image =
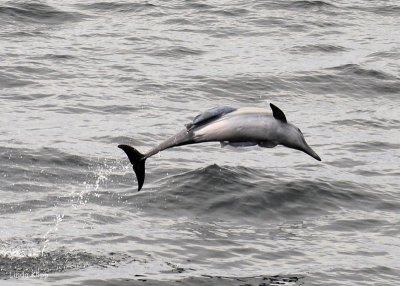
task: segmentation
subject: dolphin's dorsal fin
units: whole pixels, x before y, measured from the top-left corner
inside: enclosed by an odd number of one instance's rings
[[[274,104],[270,103],[270,107],[271,107],[273,113],[273,117],[278,120],[283,121],[281,122],[287,123],[286,117],[282,110],[281,110],[276,106]]]
[[[235,111],[237,109],[227,106],[217,106],[201,113],[196,116],[191,123],[185,125],[187,129],[188,130],[194,127],[200,126],[225,114]]]

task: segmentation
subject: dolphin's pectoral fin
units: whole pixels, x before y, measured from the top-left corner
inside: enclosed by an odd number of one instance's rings
[[[272,148],[277,146],[278,144],[276,142],[270,141],[261,141],[263,142],[258,142],[258,146],[265,148]]]
[[[185,124],[186,129],[188,130],[194,127],[200,126],[225,114],[235,111],[237,109],[227,106],[217,106],[201,113],[196,116],[191,123]]]
[[[224,141],[220,141],[221,146],[222,148],[226,146],[239,147],[248,147],[257,145],[257,143],[255,142],[234,142]]]

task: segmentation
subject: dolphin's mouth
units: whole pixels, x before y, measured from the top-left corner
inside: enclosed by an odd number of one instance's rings
[[[300,150],[302,151],[309,155],[315,159],[319,161],[321,161],[321,159],[317,153],[306,143],[304,147]]]

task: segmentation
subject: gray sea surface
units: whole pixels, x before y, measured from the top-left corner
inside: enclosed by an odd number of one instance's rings
[[[396,1],[314,1],[286,0],[180,1],[17,0],[0,2],[0,285],[187,285],[397,285],[400,278],[400,4]],[[164,151],[147,161],[145,186],[137,193],[137,182],[127,158],[117,145],[127,143],[144,152],[182,129],[198,113],[218,105],[268,107],[270,101],[281,108],[289,120],[301,128],[308,142],[323,159],[320,163],[301,152],[283,147],[220,148],[218,142],[180,147]]]

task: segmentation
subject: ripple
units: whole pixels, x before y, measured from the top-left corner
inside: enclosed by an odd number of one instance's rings
[[[52,204],[44,200],[25,200],[20,202],[6,203],[0,203],[0,214],[6,215],[7,214],[15,214],[21,212],[30,212],[33,210],[41,209],[51,207]],[[21,190],[21,186],[17,186],[19,191]],[[26,186],[29,187],[31,186]]]
[[[242,17],[249,13],[249,10],[242,8],[227,8],[223,9],[217,9],[208,11],[209,14],[213,14],[230,17]]]
[[[296,46],[291,48],[288,50],[292,53],[301,53],[299,54],[308,53],[316,53],[320,52],[325,53],[332,53],[343,52],[347,50],[347,49],[341,46],[332,45],[324,44],[316,44],[318,45],[314,45]]]
[[[32,256],[13,257],[8,255],[4,256],[0,254],[0,279],[11,279],[41,277],[45,274],[64,272],[73,270],[82,269],[92,266],[99,266],[103,267],[114,266],[129,258],[126,255],[111,253],[107,256],[103,255],[95,255],[85,251],[71,250],[64,248],[56,250],[42,253],[38,255]]]
[[[367,142],[363,142],[351,143],[345,145],[344,147],[349,150],[356,153],[360,153],[367,152],[367,153],[372,152],[380,152],[386,150],[397,150],[400,148],[400,144],[386,142],[378,141],[371,141]]]
[[[352,126],[357,127],[362,129],[369,128],[373,128],[385,130],[390,130],[394,128],[397,128],[400,124],[397,120],[388,120],[368,119],[345,119],[341,120],[335,120],[330,123],[341,126]]]
[[[274,286],[278,285],[287,286],[297,286],[303,285],[302,276],[296,275],[255,276],[253,277],[231,277],[221,276],[203,275],[199,277],[188,277],[176,280],[164,280],[160,281],[140,275],[134,279],[115,279],[99,280],[95,279],[82,281],[84,285],[100,286],[111,285],[129,286],[136,285],[163,285],[167,286],[184,285],[192,286],[199,285],[208,285],[231,286],[235,285],[250,286],[254,285],[265,286]],[[184,271],[184,268],[177,268],[176,272],[180,273]],[[77,284],[69,284],[72,285],[79,285]]]
[[[316,1],[309,0],[311,1],[294,1],[292,2],[288,5],[289,7],[299,9],[297,8],[305,9],[324,8],[332,7],[336,7],[336,6],[327,2],[323,1],[315,0]]]
[[[98,2],[90,4],[77,4],[80,8],[94,11],[103,12],[107,11],[116,12],[138,12],[151,9],[157,6],[153,4],[145,2],[144,3],[124,2],[119,2],[117,1],[113,2],[109,2],[103,1],[105,2]]]
[[[108,114],[112,113],[125,114],[130,114],[138,112],[141,108],[140,106],[128,105],[128,104],[123,106],[119,105],[94,105],[78,103],[72,106],[63,107],[59,107],[55,108],[59,113],[64,114]]]
[[[167,49],[162,49],[155,51],[151,53],[150,54],[157,57],[168,57],[181,58],[187,56],[192,56],[201,55],[205,53],[204,51],[200,50],[193,49],[181,46],[174,46],[176,47],[171,47]]]
[[[336,231],[342,231],[352,232],[356,231],[367,232],[367,231],[374,232],[384,227],[389,224],[389,222],[384,220],[370,219],[351,219],[342,220],[338,219],[333,222],[329,225],[323,228]]]
[[[214,97],[234,97],[235,100],[254,103],[254,98],[248,96],[249,92],[278,92],[279,90],[286,89],[288,84],[284,79],[277,76],[263,76],[259,77],[252,75],[240,75],[230,78],[208,78],[198,79],[199,83],[197,84],[196,89],[209,94]]]

